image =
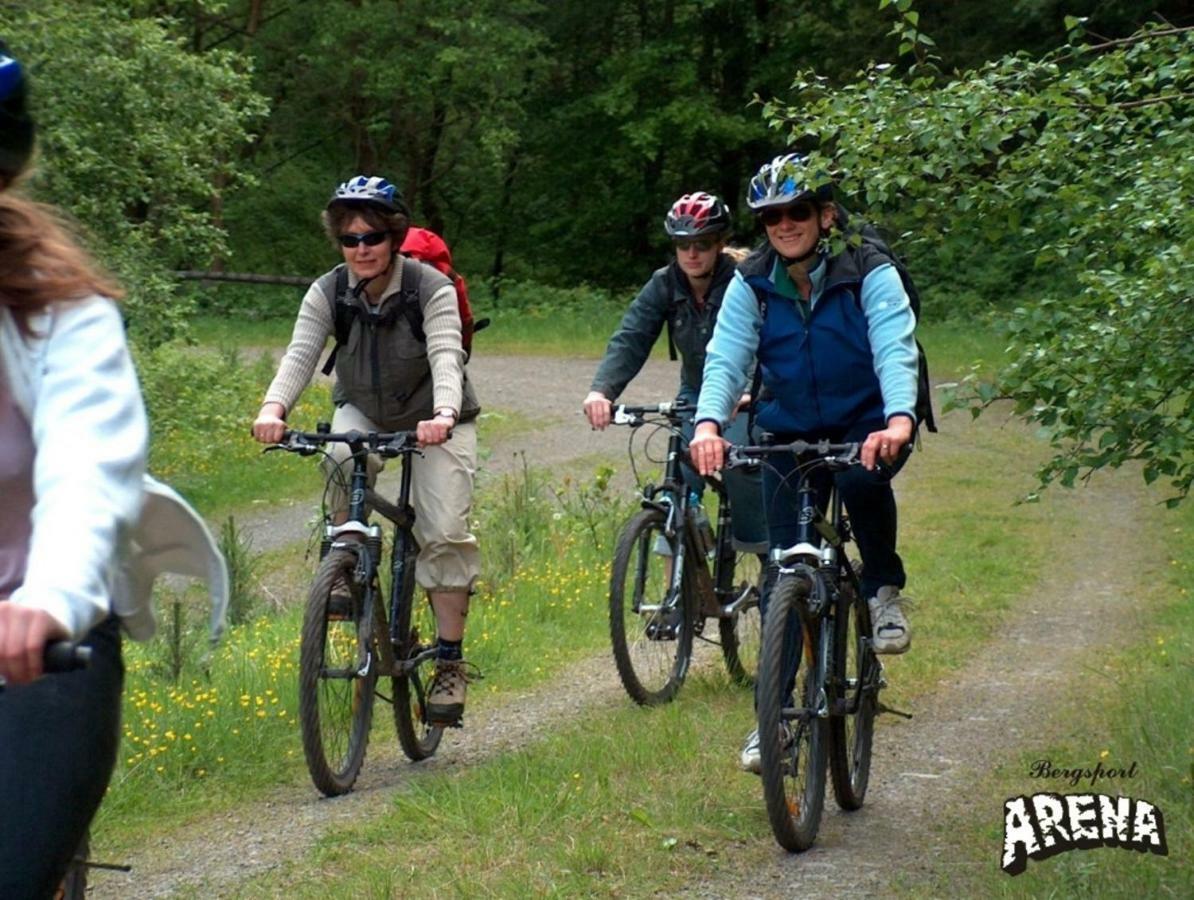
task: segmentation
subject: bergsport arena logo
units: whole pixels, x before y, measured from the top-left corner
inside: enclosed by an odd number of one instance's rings
[[[1011,798],[1004,803],[1004,833],[1001,869],[1013,876],[1023,873],[1029,859],[1042,860],[1070,850],[1115,847],[1166,856],[1168,849],[1162,811],[1147,801],[1130,797],[1088,793],[1072,794],[1039,793]]]

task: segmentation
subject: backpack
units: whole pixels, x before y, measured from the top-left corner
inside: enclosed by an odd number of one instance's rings
[[[853,232],[859,235],[862,244],[873,249],[893,265],[899,276],[918,324],[920,320],[920,295],[904,262],[890,247],[874,226],[868,224]],[[914,411],[918,425],[923,424],[928,431],[934,433],[938,432],[932,407],[932,394],[926,356],[922,345],[916,340],[918,361],[917,394]],[[752,383],[749,426],[753,429],[755,408],[760,396],[762,369],[760,365],[756,369]],[[754,291],[762,315],[766,315],[766,303],[764,298]],[[855,292],[854,302],[861,307],[861,292]],[[845,253],[860,252],[862,247],[847,247]]]
[[[491,324],[488,318],[474,320],[465,281],[452,267],[450,251],[442,238],[430,230],[411,226],[399,250],[401,255],[427,263],[449,278],[455,288],[462,329],[461,334],[466,363],[471,356],[473,334]],[[335,344],[321,371],[325,376],[333,371],[338,350],[347,341],[353,320],[360,314],[360,308],[349,300],[348,267],[343,264],[336,267],[334,290],[329,300],[334,324]],[[419,266],[405,267],[403,275],[403,284],[397,304],[391,306],[379,324],[391,324],[398,314],[405,315],[416,339],[424,343],[427,338],[422,327],[423,313],[418,301],[422,278]]]
[[[450,251],[445,241],[438,235],[430,230],[412,226],[408,230],[400,250],[403,255],[429,264],[448,277],[453,283],[456,290],[458,306],[462,327],[462,344],[467,360],[471,354],[474,333],[490,325],[490,318],[474,319],[465,281],[453,268]],[[415,334],[422,335],[421,326]]]

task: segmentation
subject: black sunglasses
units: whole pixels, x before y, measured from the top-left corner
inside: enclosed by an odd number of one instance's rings
[[[796,223],[808,221],[818,212],[816,206],[810,202],[802,201],[787,206],[768,208],[759,213],[759,218],[766,227],[776,227],[785,217]]]
[[[377,246],[384,242],[389,236],[389,232],[384,230],[377,230],[361,234],[347,233],[338,235],[338,240],[340,245],[345,248],[356,248],[359,244],[363,243],[368,246]]]
[[[680,251],[687,251],[694,247],[700,252],[707,252],[717,246],[717,239],[706,237],[703,238],[674,240],[673,243],[675,248]]]

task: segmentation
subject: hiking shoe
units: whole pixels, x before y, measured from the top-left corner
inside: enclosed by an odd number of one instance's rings
[[[910,627],[901,606],[908,601],[899,595],[899,587],[888,585],[880,588],[875,596],[869,599],[868,604],[873,626],[873,648],[876,654],[900,654],[906,652],[910,645]]]
[[[436,660],[436,670],[427,695],[427,711],[426,716],[429,724],[448,726],[455,725],[462,719],[469,676],[465,668],[465,660],[441,660]]]
[[[750,772],[757,775],[761,773],[761,760],[759,742],[759,733],[757,727],[747,736],[740,754],[740,765],[743,771]]]
[[[743,771],[749,772],[757,775],[761,774],[761,755],[758,729],[756,728],[747,736],[740,754],[740,764]],[[780,725],[781,743],[781,748],[786,750],[790,746],[792,737],[791,730],[787,722],[781,721]]]

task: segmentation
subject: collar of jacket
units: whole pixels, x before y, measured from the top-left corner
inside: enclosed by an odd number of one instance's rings
[[[719,254],[713,270],[713,274],[705,300],[716,297],[720,299],[738,267],[725,252]],[[677,260],[673,259],[667,267],[671,288],[672,298],[692,302],[696,302],[689,283]]]
[[[856,247],[849,244],[841,253],[828,257],[821,292],[843,285],[859,284],[868,273],[879,265],[891,261],[866,243]],[[744,279],[757,284],[761,280],[773,285],[772,273],[778,260],[778,252],[765,240],[754,249],[738,268]]]

